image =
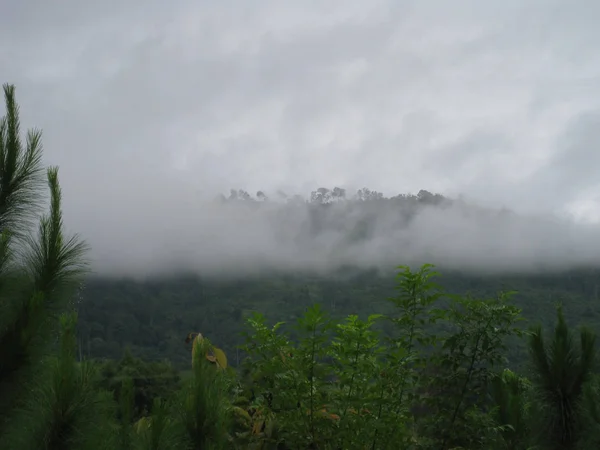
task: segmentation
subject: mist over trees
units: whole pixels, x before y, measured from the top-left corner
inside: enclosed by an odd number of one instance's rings
[[[276,271],[329,273],[345,266],[391,270],[399,262],[415,267],[430,260],[446,270],[461,270],[482,274],[510,272],[537,273],[600,265],[600,229],[554,216],[519,215],[505,208],[494,209],[420,189],[419,193],[388,196],[365,187],[352,194],[339,187],[319,187],[305,197],[280,191],[273,193],[262,191],[252,194],[242,189],[232,189],[211,201],[196,200],[191,196],[165,203],[161,210],[144,211],[143,217],[124,214],[118,228],[110,224],[100,229],[101,220],[90,224],[85,235],[94,249],[92,255],[94,271],[102,275],[152,276],[181,271],[218,276],[233,272],[246,275]]]
[[[229,195],[220,194],[216,199],[221,202],[245,201],[254,202],[267,202],[290,203],[294,204],[299,203],[307,203],[325,205],[345,201],[361,202],[379,200],[393,200],[399,205],[417,204],[436,205],[445,202],[452,202],[452,200],[440,194],[433,194],[426,190],[420,190],[417,195],[409,194],[399,194],[391,197],[387,197],[382,193],[365,187],[358,190],[352,195],[348,195],[346,189],[335,186],[331,189],[324,187],[320,187],[310,193],[309,197],[305,199],[302,195],[297,194],[291,195],[286,194],[284,191],[278,190],[273,198],[269,197],[263,190],[258,190],[254,196],[243,189],[230,189]]]

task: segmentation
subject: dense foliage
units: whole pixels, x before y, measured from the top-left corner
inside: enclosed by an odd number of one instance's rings
[[[185,370],[189,364],[189,355],[181,340],[188,330],[201,330],[216,341],[229,355],[233,365],[237,366],[245,354],[236,347],[244,343],[239,333],[253,312],[263,312],[273,321],[295,322],[309,306],[319,302],[334,318],[341,319],[350,314],[366,317],[371,314],[393,314],[393,305],[386,300],[395,294],[394,275],[371,270],[349,270],[340,275],[274,274],[257,277],[233,277],[218,279],[193,275],[143,281],[124,279],[88,278],[79,309],[80,345],[82,354],[91,358],[119,359],[127,347],[135,356],[158,361],[169,359],[179,370]],[[596,270],[580,270],[540,275],[481,276],[444,270],[437,280],[448,292],[461,295],[471,294],[477,297],[489,297],[502,290],[517,291],[513,299],[522,309],[524,318],[535,319],[545,326],[552,326],[555,319],[555,303],[564,303],[566,318],[574,323],[586,322],[593,330],[600,331],[600,304],[597,296],[600,279]],[[510,348],[510,367],[525,361],[527,355],[523,345],[518,343]],[[380,323],[375,326],[388,336],[392,329],[389,323]]]
[[[78,320],[77,288],[83,279],[86,245],[76,237],[64,236],[57,169],[46,170],[51,203],[49,214],[36,217],[43,198],[40,134],[30,131],[22,144],[13,86],[4,86],[7,111],[0,124],[0,448],[19,449],[451,449],[590,449],[600,445],[600,390],[595,332],[588,328],[572,329],[567,320],[573,313],[593,317],[593,306],[582,306],[584,297],[598,292],[590,274],[577,272],[562,281],[541,277],[525,296],[536,303],[517,307],[516,293],[480,284],[462,286],[463,295],[449,290],[448,283],[467,283],[461,275],[445,278],[446,286],[435,283],[440,279],[432,266],[399,267],[394,280],[375,274],[360,274],[340,280],[281,278],[248,281],[180,279],[177,284],[201,288],[204,312],[188,313],[193,300],[164,290],[166,283],[113,282],[120,295],[89,303],[80,311],[87,321]],[[551,308],[555,329],[524,324],[523,312],[550,302],[537,289],[562,289],[580,302]],[[127,344],[138,353],[167,354],[176,343],[183,349],[182,330],[187,330],[186,364],[190,370],[181,376],[168,361],[146,361],[121,350]],[[268,294],[279,290],[297,296],[284,304]],[[245,324],[244,342],[239,353],[234,349],[241,321]],[[206,331],[211,322],[221,326],[229,316],[230,325],[218,332]],[[140,309],[134,301],[145,295],[146,289],[155,291]],[[97,361],[84,356],[93,353],[113,356],[113,360]],[[101,291],[98,280],[89,282],[87,292]],[[264,303],[246,300],[253,288],[255,300],[264,294]],[[566,279],[580,288],[580,292],[566,289]],[[37,217],[37,234],[28,230]],[[223,297],[232,300],[217,308]]]

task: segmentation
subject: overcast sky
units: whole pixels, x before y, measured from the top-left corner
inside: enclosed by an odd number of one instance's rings
[[[600,2],[596,0],[416,0],[295,0],[208,1],[74,0],[0,0],[0,81],[16,84],[23,126],[43,128],[46,162],[59,165],[68,224],[97,244],[131,215],[138,224],[169,208],[188,208],[198,196],[227,192],[230,187],[273,192],[278,189],[306,194],[318,186],[368,187],[392,194],[425,189],[525,211],[577,212],[583,217],[600,219],[600,93]]]

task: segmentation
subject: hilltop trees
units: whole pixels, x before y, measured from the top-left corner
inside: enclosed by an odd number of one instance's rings
[[[426,190],[420,190],[416,195],[410,194],[399,194],[391,197],[387,197],[382,193],[365,187],[358,190],[352,195],[348,195],[346,189],[336,186],[331,189],[325,187],[321,187],[311,192],[307,199],[298,194],[291,196],[282,191],[277,191],[275,198],[272,201],[269,196],[262,190],[257,191],[255,196],[242,189],[230,189],[228,197],[222,194],[218,196],[217,200],[221,202],[234,202],[238,201],[257,202],[277,201],[287,203],[303,203],[313,205],[326,205],[339,202],[356,203],[382,200],[398,204],[410,204],[419,203],[429,205],[437,205],[451,200],[440,194],[434,194]]]

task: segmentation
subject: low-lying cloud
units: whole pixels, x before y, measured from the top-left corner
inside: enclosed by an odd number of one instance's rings
[[[216,200],[179,193],[170,197],[157,195],[151,208],[139,209],[134,205],[114,216],[92,217],[84,223],[78,220],[82,234],[91,246],[92,268],[97,275],[145,277],[185,271],[213,275],[251,275],[271,270],[327,272],[344,266],[389,268],[402,264],[433,263],[443,268],[482,273],[553,271],[600,263],[600,228],[553,216],[520,215],[509,211],[482,207],[460,200],[452,200],[423,192],[418,196],[401,196],[366,200],[344,199],[325,204],[293,197],[273,200]]]

